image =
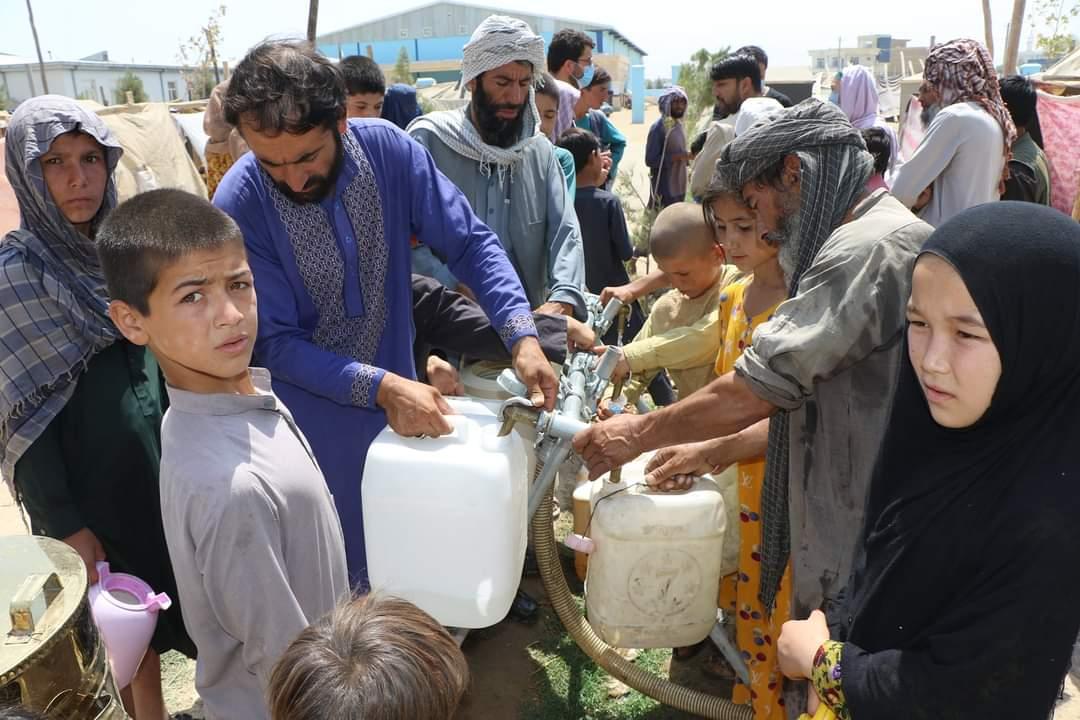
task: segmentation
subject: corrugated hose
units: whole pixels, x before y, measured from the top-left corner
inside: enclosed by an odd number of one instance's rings
[[[712,720],[754,720],[751,706],[735,704],[730,700],[684,687],[645,670],[627,660],[599,637],[580,612],[567,583],[557,549],[552,519],[552,502],[553,488],[550,484],[543,496],[538,510],[531,519],[537,560],[542,580],[549,599],[557,615],[569,634],[584,652],[603,669],[619,681],[668,706]],[[535,478],[542,474],[543,460],[538,459]]]

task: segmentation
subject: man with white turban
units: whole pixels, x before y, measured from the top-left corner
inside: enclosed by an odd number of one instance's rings
[[[461,189],[477,215],[496,233],[519,276],[532,306],[538,311],[586,317],[583,291],[585,276],[581,235],[573,204],[552,144],[539,134],[533,87],[545,70],[544,40],[519,19],[494,15],[482,22],[463,49],[462,80],[472,94],[470,104],[463,109],[430,113],[413,121],[407,132],[429,151],[439,169]]]

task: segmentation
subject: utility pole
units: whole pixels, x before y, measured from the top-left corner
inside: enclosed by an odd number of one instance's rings
[[[1022,31],[1023,19],[1026,6],[1026,0],[1014,0],[1014,5],[1012,19],[1009,27],[1003,64],[1003,74],[1007,75],[1016,74],[1020,39]]]
[[[31,28],[35,44],[37,55],[39,62],[39,66],[44,92],[44,94],[49,94],[49,88],[41,50],[35,23],[31,4],[31,0],[26,0],[27,9]]]
[[[318,8],[319,4],[318,0],[309,0],[309,10],[307,30],[307,40],[314,48],[316,40],[316,32],[318,12]]]
[[[984,28],[986,47],[993,59],[994,56],[994,46],[992,20],[990,0],[982,0],[984,23]]]
[[[210,28],[208,27],[203,29],[207,39],[210,55],[210,59],[213,67],[215,79],[215,86],[221,83],[220,73],[216,57],[216,52],[213,39]]]

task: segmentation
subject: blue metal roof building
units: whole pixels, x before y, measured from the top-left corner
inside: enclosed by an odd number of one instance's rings
[[[618,91],[628,75],[630,65],[643,64],[644,51],[612,26],[571,19],[517,12],[500,8],[456,2],[436,2],[317,36],[319,50],[330,57],[337,58],[353,55],[367,55],[383,66],[391,67],[396,63],[402,48],[408,53],[412,74],[447,81],[459,79],[462,49],[476,27],[491,14],[504,14],[522,19],[549,42],[556,31],[566,28],[582,30],[597,43],[594,51],[599,63],[613,75],[613,90]]]

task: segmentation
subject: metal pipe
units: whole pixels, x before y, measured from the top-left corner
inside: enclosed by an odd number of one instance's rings
[[[546,417],[546,423],[544,429],[544,434],[560,439],[571,440],[578,433],[588,428],[588,424],[582,421],[567,416],[560,413],[545,413]]]
[[[603,309],[599,317],[594,323],[594,329],[598,338],[605,334],[617,317],[623,306],[622,302],[613,297]]]
[[[571,449],[570,439],[562,439],[549,451],[548,456],[542,460],[543,468],[537,479],[529,489],[528,508],[527,518],[533,518],[545,496],[550,497],[558,469],[566,461]],[[550,512],[548,518],[550,523]]]
[[[750,686],[751,682],[750,672],[740,652],[731,643],[724,628],[722,623],[718,621],[710,632],[710,638],[728,662],[745,685]]]

